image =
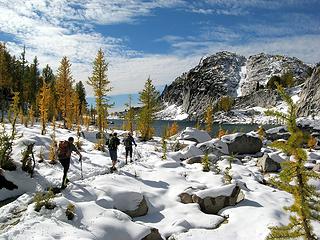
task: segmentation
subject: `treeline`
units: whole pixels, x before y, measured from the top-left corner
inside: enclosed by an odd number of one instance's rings
[[[3,122],[6,115],[10,121],[12,112],[18,112],[21,120],[25,124],[34,117],[38,118],[44,123],[55,118],[64,121],[64,126],[69,128],[72,123],[76,122],[79,117],[88,112],[86,98],[86,94],[84,86],[81,81],[75,84],[71,71],[71,63],[67,57],[62,58],[57,72],[55,74],[52,69],[48,64],[41,70],[36,56],[30,64],[26,59],[25,47],[19,57],[13,56],[9,53],[4,43],[0,43],[0,88],[1,122]],[[15,95],[17,103],[15,106],[18,110],[9,108]]]

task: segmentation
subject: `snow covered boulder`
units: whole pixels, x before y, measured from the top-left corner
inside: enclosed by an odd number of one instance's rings
[[[228,206],[233,206],[244,199],[244,195],[241,191],[240,187],[236,184],[231,184],[220,187],[208,189],[200,191],[197,192],[192,195],[192,198],[193,202],[198,203],[201,209],[204,213],[211,214],[216,214],[222,209]]]
[[[313,171],[318,172],[320,172],[320,163],[318,163],[313,167]]]
[[[7,180],[3,174],[2,170],[0,168],[0,189],[4,188],[9,190],[13,190],[18,188],[18,186],[17,186],[12,182]]]
[[[202,158],[203,160],[204,155],[199,155],[197,156],[191,157],[189,158],[185,161],[187,164],[202,163]],[[218,157],[217,156],[213,154],[209,154],[208,157],[210,162],[215,163],[218,159]]]
[[[210,140],[211,138],[209,134],[205,131],[196,129],[197,128],[188,127],[180,133],[178,137],[179,140],[186,140],[193,141],[199,143],[205,142]]]
[[[186,147],[178,152],[172,152],[168,153],[168,156],[173,159],[177,161],[179,160],[183,160],[196,156],[202,155],[205,153],[202,150],[193,145],[190,145]]]
[[[197,145],[197,147],[204,152],[206,152],[209,154],[213,154],[219,157],[224,156],[222,155],[227,155],[229,154],[228,145],[224,142],[219,139],[213,139],[211,140]]]
[[[258,158],[257,162],[257,166],[260,168],[263,173],[276,172],[280,170],[281,168],[281,167],[280,163],[279,163],[271,158],[270,158],[268,154],[264,154],[262,157]]]
[[[231,154],[254,154],[260,152],[260,151],[262,147],[262,142],[260,138],[259,137],[249,133],[245,134],[246,133],[234,133],[236,134],[231,134],[223,136],[221,139],[223,142],[227,144],[228,148],[228,152]]]
[[[266,139],[273,141],[281,139],[287,140],[290,136],[290,134],[287,129],[286,127],[282,126],[278,127],[277,127],[270,129],[269,129],[265,132],[266,134]]]
[[[132,209],[132,207],[128,206],[121,206],[121,209],[117,208],[118,209],[125,213],[131,217],[134,218],[134,217],[138,217],[146,215],[148,211],[148,206],[144,196],[142,196],[142,198],[138,205],[137,204],[136,208]]]
[[[151,228],[150,231],[152,232],[145,237],[140,240],[163,240],[163,239],[160,234],[158,230],[159,229],[154,228]]]

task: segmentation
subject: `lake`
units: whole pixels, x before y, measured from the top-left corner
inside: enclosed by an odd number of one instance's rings
[[[222,124],[214,123],[212,127],[212,131],[210,133],[211,136],[216,136],[220,128],[220,127],[229,132],[227,133],[240,132],[249,132],[253,130],[257,130],[260,125],[258,124],[230,124],[224,123]],[[179,130],[183,130],[187,127],[195,127],[196,123],[196,121],[188,121],[182,120],[184,121],[162,120],[155,120],[153,126],[155,130],[155,135],[158,136],[162,136],[163,134],[164,128],[168,126],[168,125],[171,126],[173,122],[177,123],[179,127]],[[112,123],[114,124],[109,124],[109,128],[114,129],[122,129],[123,124],[123,120],[117,119],[111,119]],[[266,130],[277,126],[273,125],[263,125],[264,129],[266,129]],[[205,124],[201,124],[201,129],[205,129]]]

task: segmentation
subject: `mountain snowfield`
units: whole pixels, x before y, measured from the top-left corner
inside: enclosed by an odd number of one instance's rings
[[[120,145],[118,152],[119,160],[117,173],[108,173],[111,161],[108,153],[94,150],[94,146],[96,130],[84,131],[85,138],[81,138],[83,161],[83,180],[80,173],[81,168],[77,155],[73,155],[68,177],[71,181],[66,189],[56,195],[53,200],[56,206],[53,210],[42,208],[38,213],[34,209],[33,197],[36,192],[45,190],[52,186],[60,186],[62,175],[62,167],[59,163],[54,165],[49,164],[47,160],[41,163],[37,162],[33,179],[21,169],[21,152],[27,143],[35,142],[35,155],[37,161],[39,150],[43,148],[46,160],[51,141],[50,136],[52,129],[45,135],[40,135],[40,126],[28,127],[17,125],[18,136],[15,140],[12,157],[17,167],[16,171],[4,171],[4,177],[19,187],[12,191],[0,189],[0,200],[20,196],[12,202],[0,208],[0,239],[97,239],[124,240],[157,239],[158,238],[144,238],[151,233],[151,229],[157,228],[163,239],[188,240],[194,239],[245,240],[252,239],[257,240],[265,238],[269,232],[268,227],[288,223],[288,214],[282,208],[292,203],[292,197],[287,193],[263,184],[263,178],[270,177],[261,173],[256,165],[256,159],[248,157],[241,160],[233,160],[231,173],[233,185],[224,185],[223,172],[229,164],[227,157],[222,156],[217,163],[221,173],[212,171],[203,172],[201,163],[190,164],[180,160],[181,156],[186,158],[198,155],[201,151],[196,142],[180,140],[186,147],[178,152],[171,152],[169,143],[167,160],[162,159],[160,137],[145,143],[139,142],[134,152],[134,163],[124,164],[124,146]],[[191,189],[200,189],[205,196],[229,195],[228,189],[236,184],[240,186],[245,198],[234,206],[225,207],[216,214],[204,214],[197,203],[182,204],[180,200],[179,194]],[[144,200],[148,207],[147,215],[131,218],[125,212],[134,210]],[[76,132],[63,129],[56,129],[56,140],[64,140],[71,136],[76,137]],[[65,211],[69,203],[75,204],[75,219],[68,221]],[[190,128],[188,134],[201,141],[205,141],[203,132]],[[275,157],[282,159],[284,155],[269,148],[262,148],[261,152],[272,152]],[[314,151],[308,157],[320,161],[320,151]],[[320,224],[312,222],[315,233],[320,237]],[[316,187],[320,192],[320,182],[315,182]],[[121,139],[124,133],[118,130]],[[5,125],[7,131],[11,128]]]

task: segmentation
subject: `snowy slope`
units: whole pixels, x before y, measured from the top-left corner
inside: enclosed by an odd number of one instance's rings
[[[234,239],[245,240],[250,239],[261,240],[265,238],[269,231],[268,226],[288,223],[288,214],[281,208],[293,202],[291,196],[284,192],[276,190],[260,183],[262,176],[253,160],[242,164],[238,161],[232,165],[231,173],[235,182],[241,182],[246,184],[246,188],[242,188],[246,199],[235,206],[225,208],[216,215],[202,213],[197,203],[185,204],[181,203],[178,195],[188,189],[205,189],[218,188],[215,192],[222,191],[224,185],[222,173],[203,172],[201,164],[181,164],[181,160],[169,158],[162,160],[160,139],[144,143],[139,143],[135,153],[136,162],[124,166],[124,148],[121,144],[119,151],[119,173],[107,174],[107,168],[112,165],[108,153],[103,153],[93,149],[96,131],[85,132],[86,139],[81,138],[83,145],[81,152],[84,157],[83,166],[84,180],[80,176],[80,166],[76,156],[72,156],[72,162],[68,177],[72,182],[65,190],[53,199],[57,206],[53,211],[42,208],[39,212],[34,211],[33,196],[36,191],[42,191],[50,186],[59,186],[62,175],[62,168],[59,164],[37,163],[35,175],[32,180],[20,167],[21,151],[24,147],[22,143],[36,141],[36,154],[43,145],[46,152],[50,143],[49,134],[41,137],[39,126],[28,128],[18,125],[18,133],[24,135],[15,140],[13,156],[18,167],[18,171],[10,172],[5,172],[5,177],[18,185],[19,189],[14,191],[0,190],[0,200],[13,196],[23,195],[11,203],[0,208],[0,239],[21,239],[25,240],[27,236],[33,239],[111,239],[124,240],[135,239],[140,240],[149,234],[152,228],[157,228],[163,238],[180,239]],[[133,218],[122,212],[135,209],[143,197],[145,198],[149,209],[147,215]],[[70,202],[76,206],[76,216],[74,220],[67,220],[65,209]],[[76,135],[74,131],[58,129],[56,133],[58,139],[64,139]],[[225,159],[217,163],[222,172],[230,164]],[[320,224],[315,224],[315,230],[320,237]],[[189,157],[198,152],[189,150]],[[195,142],[189,142],[193,150]],[[187,150],[181,150],[182,155]],[[120,135],[124,132],[119,131]]]

